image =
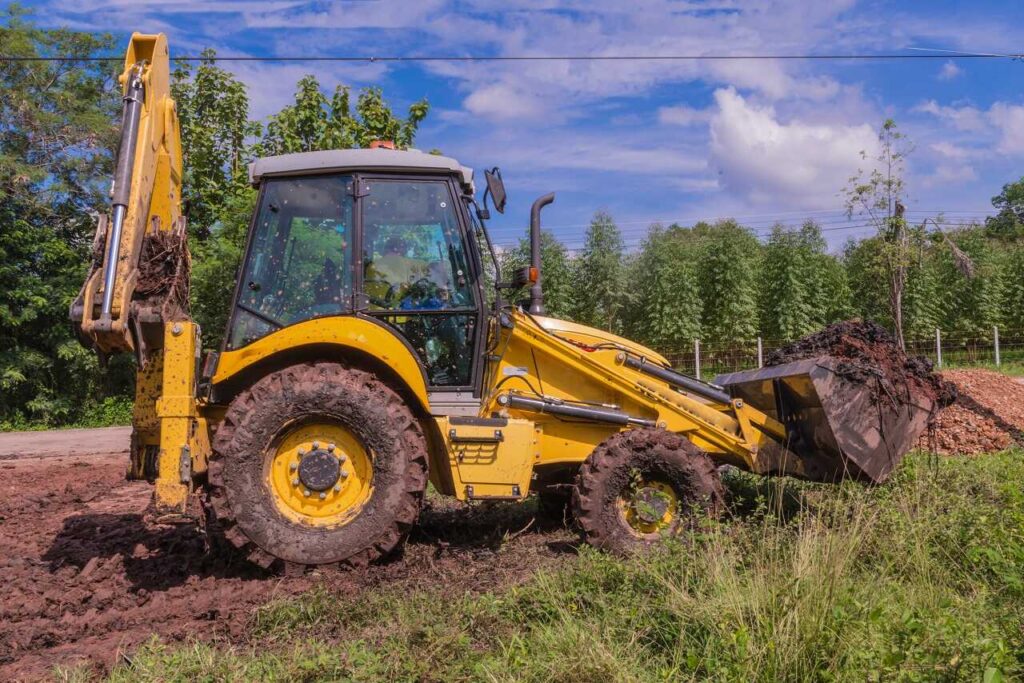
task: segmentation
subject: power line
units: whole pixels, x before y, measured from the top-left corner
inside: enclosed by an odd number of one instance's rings
[[[854,61],[995,59],[1024,60],[1024,54],[964,53],[950,51],[937,54],[882,53],[878,54],[754,54],[732,55],[711,54],[705,55],[399,55],[377,56],[340,55],[315,56],[311,55],[261,56],[215,56],[211,57],[190,55],[172,58],[178,62],[358,62],[366,63],[389,62],[407,63],[426,62],[537,62],[554,61],[587,62],[644,61],[745,61],[768,60]],[[0,56],[0,62],[40,62],[63,61],[90,62],[123,62],[124,56]]]

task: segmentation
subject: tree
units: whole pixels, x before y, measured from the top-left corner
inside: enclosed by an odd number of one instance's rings
[[[846,191],[846,207],[848,218],[856,215],[866,218],[875,228],[880,237],[886,277],[889,287],[888,293],[890,314],[895,336],[901,348],[905,348],[903,312],[903,298],[909,269],[913,259],[913,250],[920,245],[912,243],[903,209],[906,196],[904,176],[906,157],[913,150],[904,134],[900,132],[894,120],[886,119],[878,132],[879,152],[872,160],[874,166],[866,176],[863,168],[851,178]],[[868,160],[867,151],[861,151],[862,160]]]
[[[541,230],[541,268],[543,295],[547,315],[558,318],[566,318],[571,315],[573,287],[571,262],[565,246],[549,231]],[[520,239],[516,247],[503,253],[500,258],[503,280],[509,281],[514,271],[529,264],[530,260],[530,245],[528,236]]]
[[[246,86],[230,73],[216,66],[214,49],[206,49],[200,54],[203,59],[194,71],[188,63],[178,62],[173,74],[171,90],[177,105],[181,132],[183,161],[183,212],[188,221],[191,235],[203,239],[209,236],[210,228],[225,206],[237,195],[248,190],[247,164],[252,155],[251,145],[260,132],[259,124],[249,120],[249,101]]]
[[[723,220],[714,224],[698,223],[694,228],[695,235],[699,237],[701,246],[698,270],[703,305],[702,335],[709,344],[734,344],[754,341],[758,335],[758,291],[760,287],[758,275],[761,258],[761,246],[755,234],[731,220]]]
[[[0,423],[16,424],[27,418],[52,423],[74,419],[88,406],[100,386],[126,378],[122,372],[99,379],[95,358],[71,337],[67,308],[84,281],[97,210],[105,210],[117,130],[113,124],[120,103],[110,74],[102,63],[84,61],[84,57],[110,50],[112,38],[64,30],[37,29],[16,5],[0,14],[0,44],[6,57],[68,56],[67,61],[0,61],[0,213]]]
[[[628,334],[653,347],[671,353],[687,347],[701,335],[702,303],[698,278],[699,245],[691,230],[674,225],[666,229],[654,224],[650,230],[638,256],[630,263],[628,281],[635,284],[628,291],[635,294],[626,317]]]
[[[761,275],[761,332],[773,339],[793,339],[807,334],[829,323],[846,317],[850,311],[848,286],[843,268],[833,256],[827,253],[826,244],[819,226],[812,221],[808,221],[797,231],[780,225],[774,227],[765,247]]]
[[[378,88],[366,88],[359,93],[353,113],[350,100],[350,88],[338,85],[330,99],[325,96],[315,75],[307,75],[299,81],[294,104],[287,106],[269,120],[262,142],[262,154],[270,155],[331,149],[346,149],[356,147],[367,147],[375,140],[393,141],[399,149],[412,146],[419,124],[430,110],[426,100],[417,101],[410,106],[406,118],[397,117],[384,99],[382,91]]]
[[[887,326],[891,326],[888,286],[886,276],[886,265],[882,238],[877,235],[861,240],[850,239],[844,247],[842,259],[847,275],[854,314],[863,319],[875,321]]]
[[[998,211],[997,216],[986,218],[986,228],[991,236],[1007,239],[1016,239],[1024,237],[1024,176],[1020,180],[1004,185],[1000,194],[992,198],[992,204]]]
[[[574,265],[574,294],[573,317],[577,322],[611,331],[618,329],[622,300],[623,266],[623,241],[620,231],[609,214],[599,210],[593,217],[586,233],[583,251],[577,258]]]

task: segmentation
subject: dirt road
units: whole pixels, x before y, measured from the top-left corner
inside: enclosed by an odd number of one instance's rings
[[[237,559],[207,553],[203,534],[194,526],[159,526],[144,519],[151,488],[145,483],[124,481],[126,454],[53,455],[61,449],[82,451],[120,437],[117,431],[33,433],[35,446],[22,435],[0,435],[0,448],[23,455],[0,461],[0,568],[4,595],[0,603],[0,680],[40,680],[56,666],[86,665],[100,675],[126,653],[155,634],[172,643],[194,637],[210,641],[245,643],[253,610],[278,596],[297,595],[317,585],[347,593],[393,587],[403,590],[431,586],[452,594],[490,589],[526,579],[540,567],[561,564],[574,553],[573,536],[559,525],[534,523],[532,506],[498,506],[482,509],[437,501],[421,515],[421,522],[401,556],[359,573],[318,572],[295,578],[272,577]],[[43,457],[25,455],[26,445],[40,448]]]
[[[126,426],[97,429],[74,429],[47,431],[7,432],[0,433],[0,461],[24,456],[43,457],[54,457],[81,454],[127,453],[129,447],[131,428]]]

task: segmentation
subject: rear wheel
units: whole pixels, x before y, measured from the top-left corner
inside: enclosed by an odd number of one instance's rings
[[[628,553],[676,535],[693,524],[700,516],[720,514],[724,499],[724,489],[716,467],[709,457],[684,437],[662,430],[640,429],[617,433],[598,446],[580,468],[573,497],[574,512],[585,541],[598,548],[619,553]]]
[[[214,440],[215,457],[210,464],[210,503],[224,537],[256,563],[268,568],[279,560],[296,565],[339,564],[361,567],[391,551],[403,541],[418,515],[427,479],[426,444],[420,426],[401,398],[390,388],[366,372],[331,363],[314,363],[294,366],[269,374],[233,400]]]

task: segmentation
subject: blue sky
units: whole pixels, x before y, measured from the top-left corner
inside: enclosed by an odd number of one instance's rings
[[[508,211],[491,224],[497,242],[509,243],[523,231],[532,199],[548,190],[557,192],[557,202],[545,211],[545,223],[571,247],[579,246],[586,224],[597,208],[612,213],[630,245],[639,241],[652,221],[684,223],[732,215],[762,233],[776,221],[820,220],[832,245],[872,232],[861,219],[846,220],[840,192],[862,163],[859,152],[875,146],[875,132],[884,118],[893,117],[915,145],[907,173],[912,219],[944,211],[949,220],[983,216],[1003,183],[1024,177],[1024,61],[939,59],[906,61],[571,62],[387,63],[226,63],[249,87],[255,116],[271,114],[291,99],[297,79],[314,72],[326,87],[380,85],[396,107],[426,96],[433,108],[417,139],[418,148],[438,148],[474,168],[501,166],[509,193]],[[1024,1],[957,2],[816,1],[550,0],[343,0],[316,2],[259,0],[173,2],[149,0],[28,1],[41,25],[113,32],[124,43],[131,31],[167,32],[173,54],[194,54],[209,46],[223,55],[534,55],[895,53],[918,47],[968,51],[1021,53]]]

